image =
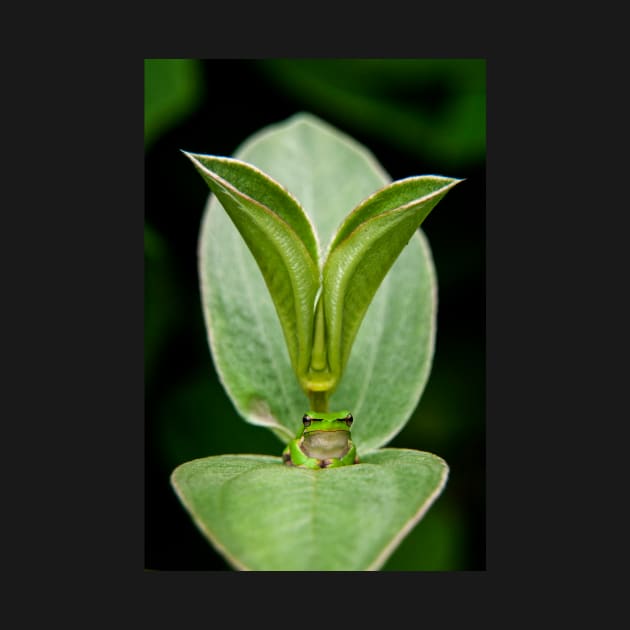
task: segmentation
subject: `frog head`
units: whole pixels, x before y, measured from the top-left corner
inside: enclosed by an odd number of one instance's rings
[[[353,422],[353,418],[350,412],[346,410],[338,411],[329,413],[317,412],[309,410],[303,417],[302,421],[304,426],[303,431],[304,435],[317,432],[324,432],[343,431],[349,433]]]
[[[347,410],[328,413],[309,411],[303,417],[303,430],[302,437],[299,442],[303,454],[320,462],[328,463],[334,460],[339,460],[348,455],[352,446],[351,441],[350,427],[353,421],[352,416]]]

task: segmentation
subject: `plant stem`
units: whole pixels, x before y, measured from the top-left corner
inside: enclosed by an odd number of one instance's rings
[[[326,337],[324,315],[323,306],[323,302],[320,295],[316,306],[314,320],[314,329],[310,365],[311,371],[320,372],[328,369],[326,346]]]
[[[312,411],[323,412],[325,413],[328,412],[328,391],[309,391],[308,395]]]

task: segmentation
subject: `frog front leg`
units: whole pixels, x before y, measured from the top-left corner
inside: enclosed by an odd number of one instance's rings
[[[308,456],[301,448],[302,437],[299,437],[289,442],[283,453],[283,462],[288,465],[313,469],[319,469],[325,466],[321,466],[321,460]]]
[[[308,456],[302,449],[302,437],[291,440],[284,450],[282,456],[283,462],[287,465],[292,466],[305,467],[311,469],[332,468],[359,463],[356,447],[349,440],[349,450],[342,458],[324,458],[320,459]]]
[[[348,453],[341,458],[332,458],[321,460],[316,460],[320,462],[320,467],[325,468],[331,468],[350,465],[359,463],[356,447],[355,447],[350,440],[349,444],[350,446]]]

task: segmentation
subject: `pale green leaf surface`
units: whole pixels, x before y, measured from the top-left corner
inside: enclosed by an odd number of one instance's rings
[[[404,537],[421,518],[443,489],[448,475],[448,467],[442,459],[429,453],[404,449],[383,449],[364,456],[360,464],[333,469],[311,470],[289,467],[280,463],[280,458],[258,455],[222,455],[195,460],[181,465],[173,472],[172,482],[178,496],[201,531],[235,568],[243,570],[322,571],[349,571],[378,570]]]
[[[211,194],[204,217],[199,249],[203,307],[213,359],[222,383],[240,414],[251,423],[269,426],[283,441],[293,437],[301,427],[301,418],[309,403],[295,376],[274,306],[254,257],[215,196]],[[350,408],[355,418],[352,434],[360,454],[384,445],[404,426],[416,406],[427,381],[434,349],[436,308],[436,281],[429,245],[418,229],[393,265],[377,291],[357,332],[342,380],[330,399],[330,408]],[[301,114],[260,131],[244,143],[235,154],[235,158],[250,163],[281,184],[301,204],[315,228],[321,252],[326,252],[335,231],[355,207],[391,180],[371,154],[352,139],[311,115]]]

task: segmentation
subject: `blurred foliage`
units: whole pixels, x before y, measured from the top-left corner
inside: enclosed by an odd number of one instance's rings
[[[196,108],[202,100],[204,85],[200,61],[187,59],[144,59],[144,129],[145,147]]]
[[[260,453],[280,456],[284,445],[268,429],[252,425],[240,418],[224,394],[222,387],[215,375],[210,369],[193,375],[184,381],[174,385],[166,394],[160,407],[156,412],[157,429],[161,438],[159,443],[160,455],[168,468],[172,470],[181,463],[203,457],[226,454]]]
[[[454,501],[446,495],[438,500],[427,512],[422,519],[403,540],[383,567],[382,571],[456,571],[460,569],[465,561],[464,543],[465,539],[464,520]]]
[[[160,234],[149,225],[145,223],[144,234],[144,334],[145,383],[151,381],[155,370],[161,360],[160,353],[163,349],[171,333],[171,329],[175,322],[176,312],[174,307],[175,299],[174,277],[172,271],[172,261],[170,261],[166,242]]]
[[[200,222],[209,191],[180,150],[230,155],[252,132],[302,111],[311,111],[363,143],[394,178],[431,173],[467,179],[445,198],[423,226],[433,252],[438,278],[438,323],[434,363],[427,386],[414,415],[389,446],[426,450],[445,458],[451,469],[446,489],[419,524],[405,538],[382,569],[389,571],[430,570],[480,570],[485,568],[485,65],[484,59],[277,59],[267,60],[145,60],[145,494],[145,568],[161,570],[228,570],[226,563],[197,530],[175,496],[168,480],[173,468],[184,461],[215,454],[250,453],[278,455],[283,445],[269,430],[247,424],[234,410],[215,372],[204,327],[198,283],[197,250]],[[221,98],[204,98],[210,89]]]
[[[444,168],[458,168],[482,159],[485,153],[485,61],[481,59],[466,60],[448,59],[310,59],[303,60],[276,59],[260,61],[261,68],[275,84],[292,95],[301,105],[317,112],[333,124],[342,125],[349,131],[369,133],[429,162],[438,160]]]

